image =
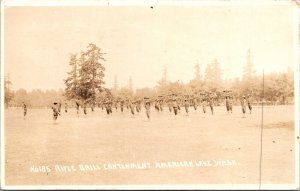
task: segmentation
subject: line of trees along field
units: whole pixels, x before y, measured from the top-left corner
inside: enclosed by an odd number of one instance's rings
[[[10,88],[13,85],[8,76],[5,77],[5,106],[21,106],[23,102],[32,107],[50,107],[54,101],[59,102],[68,102],[69,107],[76,101],[83,103],[94,104],[103,100],[108,97],[115,99],[118,98],[139,98],[148,97],[155,98],[159,95],[168,95],[171,93],[175,93],[184,95],[188,94],[192,94],[205,91],[216,93],[216,103],[223,103],[222,91],[227,90],[232,91],[236,103],[239,103],[239,99],[244,95],[251,95],[254,104],[260,102],[263,96],[263,86],[264,88],[264,99],[271,104],[286,104],[293,103],[294,95],[294,87],[293,72],[290,68],[286,72],[265,74],[264,77],[261,75],[256,75],[252,61],[252,56],[249,49],[246,55],[246,63],[244,67],[243,75],[242,79],[237,78],[234,80],[226,80],[222,79],[222,69],[217,59],[214,59],[211,63],[207,65],[204,72],[204,76],[201,75],[201,69],[199,64],[195,65],[195,74],[193,79],[188,83],[183,83],[179,81],[169,81],[167,78],[167,68],[164,68],[162,78],[158,81],[156,86],[152,88],[146,87],[133,90],[133,81],[130,76],[127,86],[118,88],[117,76],[114,76],[115,82],[113,88],[106,88],[104,80],[105,72],[104,62],[105,60],[103,51],[94,44],[89,44],[86,50],[82,51],[78,54],[72,54],[69,61],[70,69],[64,82],[66,89],[50,90],[43,91],[38,89],[28,92],[24,89],[20,89],[16,91],[11,91]]]

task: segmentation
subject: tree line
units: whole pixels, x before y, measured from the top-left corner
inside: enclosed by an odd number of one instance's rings
[[[127,86],[119,88],[117,82],[117,78],[115,75],[115,80],[114,87],[110,88],[105,87],[104,77],[105,75],[105,68],[103,63],[106,61],[104,57],[105,53],[96,45],[91,43],[87,46],[86,50],[76,54],[71,54],[69,61],[70,69],[64,82],[66,89],[41,91],[37,89],[29,92],[23,89],[15,91],[10,90],[12,83],[7,76],[5,79],[5,106],[21,106],[23,102],[32,107],[45,107],[50,106],[54,102],[68,102],[70,106],[76,102],[90,104],[96,104],[108,98],[113,100],[122,99],[140,99],[147,97],[154,99],[158,96],[166,96],[171,94],[190,95],[195,95],[204,92],[211,92],[215,94],[217,103],[222,101],[224,91],[231,91],[235,100],[236,104],[243,95],[250,95],[254,103],[260,103],[263,96],[266,102],[273,104],[284,104],[293,103],[294,95],[294,88],[293,71],[289,69],[288,71],[279,73],[271,73],[263,75],[256,75],[253,65],[251,52],[249,49],[246,54],[246,62],[244,68],[242,79],[237,78],[234,80],[224,80],[221,66],[217,59],[215,59],[207,65],[204,71],[204,76],[201,75],[201,69],[199,64],[195,65],[195,76],[187,83],[183,83],[179,81],[169,81],[167,78],[167,68],[164,69],[162,78],[158,81],[155,87],[151,88],[147,87],[143,88],[133,89],[133,81],[130,76]]]

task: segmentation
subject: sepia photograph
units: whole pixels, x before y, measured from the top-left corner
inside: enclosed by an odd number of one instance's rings
[[[2,0],[1,5],[1,189],[186,189],[299,189],[299,1],[217,1],[73,1],[26,1]]]

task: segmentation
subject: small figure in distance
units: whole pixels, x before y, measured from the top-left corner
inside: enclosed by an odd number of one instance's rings
[[[243,118],[245,118],[246,108],[247,100],[246,102],[246,98],[247,97],[243,96],[241,101],[243,116]]]
[[[23,101],[23,111],[24,109],[23,116],[24,121],[27,113],[27,106]]]
[[[58,117],[58,115],[60,115],[59,109],[58,111],[59,106],[57,102],[54,102],[52,107],[53,113],[53,117],[54,123],[55,123]]]

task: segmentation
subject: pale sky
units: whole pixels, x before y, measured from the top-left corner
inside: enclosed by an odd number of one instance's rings
[[[293,17],[292,6],[282,6],[225,6],[185,7],[156,6],[152,9],[148,6],[112,7],[5,7],[4,49],[5,73],[9,73],[13,84],[12,89],[16,90],[22,88],[29,90],[36,89],[56,89],[65,87],[63,82],[70,68],[68,63],[70,55],[85,50],[88,43],[94,43],[106,53],[105,72],[106,87],[113,87],[114,75],[117,75],[119,87],[126,86],[131,75],[134,88],[153,87],[162,76],[165,65],[168,71],[167,79],[171,81],[179,80],[183,82],[188,82],[194,78],[194,65],[198,62],[203,73],[207,64],[217,58],[223,70],[223,79],[240,77],[246,61],[247,50],[251,49],[253,56],[253,63],[259,75],[264,67],[265,73],[286,71],[288,66],[293,67]]]

